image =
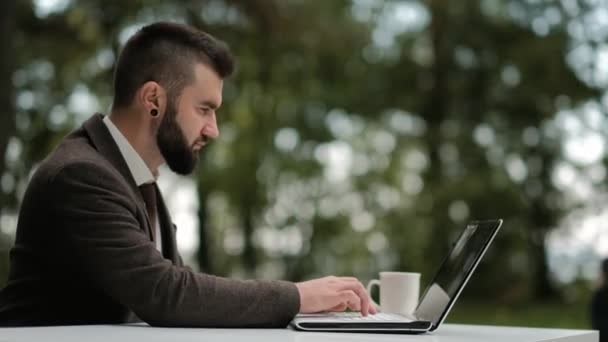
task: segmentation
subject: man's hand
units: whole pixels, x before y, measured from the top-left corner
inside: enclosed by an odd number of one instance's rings
[[[343,311],[349,309],[356,311],[360,311],[363,316],[367,316],[369,312],[376,315],[377,311],[364,287],[356,278],[350,277],[340,277],[330,276],[299,283],[296,283],[300,296],[300,313],[313,313],[323,311]]]

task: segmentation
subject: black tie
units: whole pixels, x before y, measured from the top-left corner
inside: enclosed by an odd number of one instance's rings
[[[139,186],[141,192],[143,197],[150,222],[151,226],[153,241],[156,241],[156,225],[157,209],[156,192],[156,188],[155,183],[147,183]]]

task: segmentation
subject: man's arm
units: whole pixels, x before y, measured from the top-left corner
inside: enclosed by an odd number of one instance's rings
[[[62,168],[50,181],[51,190],[55,197],[51,205],[58,225],[62,231],[66,246],[65,253],[77,260],[81,272],[87,275],[91,282],[117,301],[134,311],[137,316],[152,325],[167,326],[215,327],[285,327],[300,309],[299,291],[293,283],[278,281],[238,281],[195,272],[187,268],[177,267],[163,258],[140,226],[135,213],[135,203],[113,174],[93,162],[82,161]]]

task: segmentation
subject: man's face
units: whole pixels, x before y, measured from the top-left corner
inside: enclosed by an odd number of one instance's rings
[[[162,155],[170,169],[179,174],[186,175],[192,172],[198,160],[198,154],[210,139],[216,139],[219,135],[216,118],[216,110],[221,106],[223,81],[211,68],[203,64],[197,64],[194,68],[194,82],[184,88],[178,99],[168,98],[165,114],[162,120],[157,136],[157,143]]]

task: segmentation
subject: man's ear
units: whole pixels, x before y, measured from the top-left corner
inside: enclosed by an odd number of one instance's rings
[[[138,92],[137,99],[141,108],[148,114],[154,117],[159,117],[165,111],[166,103],[166,93],[162,86],[156,82],[152,81],[147,81],[149,82],[144,83]]]

